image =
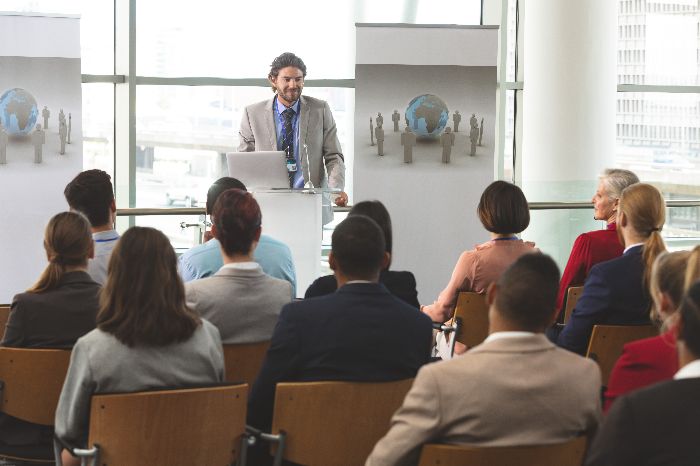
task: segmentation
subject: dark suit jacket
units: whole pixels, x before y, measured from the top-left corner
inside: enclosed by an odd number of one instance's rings
[[[388,289],[390,293],[416,308],[420,307],[417,297],[416,282],[414,275],[408,271],[395,271],[385,270],[380,273],[379,281]],[[317,279],[310,285],[305,294],[305,299],[330,294],[337,290],[337,282],[334,275],[327,275]]]
[[[632,393],[617,400],[612,407],[590,448],[585,466],[697,466],[700,462],[700,443],[698,439],[700,412],[700,378],[691,378],[664,382]]]
[[[650,296],[643,282],[644,268],[641,245],[630,249],[621,257],[595,265],[586,280],[583,292],[576,305],[569,321],[559,335],[556,341],[559,346],[580,354],[585,354],[593,325],[640,325],[649,323]]]
[[[249,402],[248,424],[268,431],[271,424],[276,383],[286,381],[390,381],[414,377],[418,369],[429,360],[432,335],[432,323],[426,315],[391,295],[383,285],[372,283],[346,284],[333,294],[287,304],[282,310],[264,364],[252,390]]]
[[[56,289],[41,293],[22,293],[15,296],[11,306],[11,311],[1,346],[31,348],[54,348],[71,349],[78,338],[95,328],[100,286],[85,272],[77,271],[66,273]],[[0,413],[0,453],[12,455],[52,453],[53,428],[29,423]]]

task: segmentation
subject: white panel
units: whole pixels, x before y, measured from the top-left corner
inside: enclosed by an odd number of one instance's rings
[[[0,56],[47,57],[80,58],[80,39],[79,16],[45,16],[0,12]]]

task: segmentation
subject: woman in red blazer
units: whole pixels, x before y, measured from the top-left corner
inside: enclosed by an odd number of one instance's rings
[[[685,289],[697,279],[700,268],[700,245],[691,252],[683,251],[662,254],[657,258],[652,269],[650,291],[654,304],[651,318],[663,321],[664,333],[658,336],[632,342],[625,345],[622,354],[613,368],[605,394],[604,411],[608,411],[615,399],[631,391],[662,381],[671,379],[678,370],[678,360],[676,350],[676,311],[681,301]]]

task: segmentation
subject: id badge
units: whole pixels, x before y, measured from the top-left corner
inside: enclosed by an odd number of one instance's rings
[[[297,165],[295,159],[287,159],[286,164],[288,172],[293,173],[295,173],[297,170]]]

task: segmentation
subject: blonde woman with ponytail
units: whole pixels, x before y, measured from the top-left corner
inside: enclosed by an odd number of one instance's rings
[[[48,264],[36,283],[25,292],[14,297],[8,322],[1,345],[11,347],[36,348],[54,348],[71,349],[78,338],[95,328],[98,308],[100,286],[92,280],[86,271],[89,259],[93,253],[93,243],[89,222],[83,215],[72,212],[64,212],[53,216],[46,227],[44,241]],[[28,457],[39,458],[45,456],[52,458],[53,427],[27,423],[0,412],[0,456],[16,451],[24,451]],[[37,384],[43,383],[41,379],[36,379]]]
[[[658,255],[666,250],[661,231],[665,222],[665,203],[663,197],[656,187],[644,183],[636,183],[624,189],[619,200],[617,215],[617,233],[625,249],[621,257],[595,265],[585,281],[583,294],[577,303],[570,320],[556,338],[557,345],[584,355],[594,324],[614,325],[639,325],[648,324],[651,299],[648,288],[653,263]]]

